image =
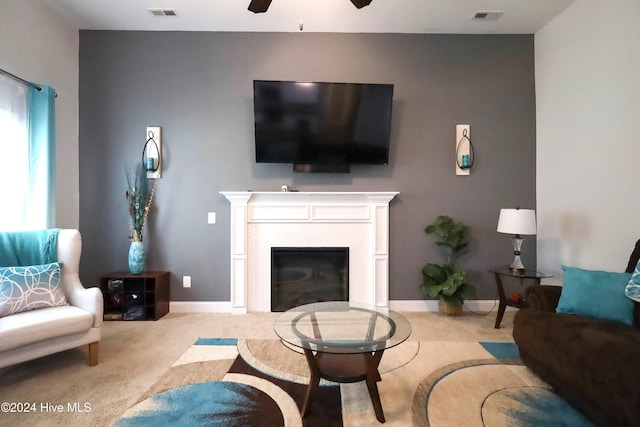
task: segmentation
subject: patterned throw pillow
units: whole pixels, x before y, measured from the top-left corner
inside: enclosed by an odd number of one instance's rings
[[[57,306],[68,304],[60,284],[60,270],[63,263],[52,263],[48,264],[22,267],[8,267],[0,268],[0,317],[36,309]]]
[[[638,262],[632,275],[631,278],[626,286],[625,291],[625,295],[629,298],[637,302],[640,302],[640,262]]]

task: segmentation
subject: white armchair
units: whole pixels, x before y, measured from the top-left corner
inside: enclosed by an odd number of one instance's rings
[[[103,320],[103,297],[99,288],[95,287],[85,289],[79,279],[78,271],[82,245],[80,231],[71,229],[63,229],[58,233],[57,250],[58,261],[63,263],[60,276],[61,283],[68,305],[38,309],[0,317],[0,368],[88,344],[89,356],[89,365],[93,366],[98,363],[98,346],[101,336],[101,328]]]

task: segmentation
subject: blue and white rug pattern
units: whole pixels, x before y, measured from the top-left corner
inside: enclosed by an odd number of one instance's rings
[[[298,415],[308,380],[308,369],[303,355],[289,349],[276,340],[246,340],[201,338],[185,352],[163,376],[114,424],[118,427],[132,427],[164,425],[233,427],[240,426],[291,426],[295,427],[358,426],[377,425],[365,383],[339,384],[323,381],[317,398],[304,420]],[[591,426],[588,420],[569,405],[523,365],[516,345],[512,343],[443,342],[408,342],[384,354],[380,369],[382,380],[378,385],[387,426],[427,426],[431,427],[468,426]]]
[[[588,427],[592,426],[589,420],[560,397],[548,386],[527,369],[520,360],[517,346],[512,343],[477,343],[492,357],[459,361],[443,366],[425,377],[417,389],[414,399],[414,425],[436,427],[446,427],[452,425],[483,426],[554,427]]]
[[[118,427],[157,426],[162,425],[189,426],[242,427],[257,425],[274,426],[303,426],[296,405],[289,395],[268,381],[249,375],[227,373],[218,375],[220,380],[199,382],[181,385],[149,396],[131,408],[114,424]],[[173,365],[169,372],[174,372],[176,377],[191,370],[200,371],[207,369],[216,370],[216,365],[220,365],[217,371],[226,372],[238,355],[236,339],[219,339],[201,338]],[[173,382],[179,384],[180,378],[176,378]]]

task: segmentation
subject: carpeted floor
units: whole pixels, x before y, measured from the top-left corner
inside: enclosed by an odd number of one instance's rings
[[[302,356],[282,346],[273,332],[272,325],[277,313],[257,313],[245,315],[200,314],[171,314],[156,322],[106,322],[103,330],[99,366],[88,367],[86,349],[76,349],[6,368],[0,370],[0,401],[35,404],[35,411],[28,413],[3,413],[0,417],[0,426],[90,425],[95,426],[110,425],[119,420],[132,408],[164,390],[176,390],[170,378],[194,378],[194,384],[218,383],[226,375],[234,374],[228,383],[241,384],[238,377],[245,375],[239,367],[232,368],[236,360],[233,356],[226,356],[215,363],[218,367],[185,368],[195,363],[182,363],[192,350],[196,341],[202,337],[239,338],[240,348],[246,343],[250,354],[256,356],[254,361],[248,356],[249,366],[267,372],[263,364],[277,372],[295,376],[283,379],[294,384],[297,376],[303,378],[307,376]],[[455,363],[493,357],[478,342],[512,343],[511,332],[513,312],[507,312],[501,330],[494,329],[495,312],[485,317],[468,314],[458,318],[449,318],[436,313],[404,313],[412,323],[413,331],[409,342],[397,347],[398,357],[386,352],[381,367],[383,381],[378,385],[388,425],[452,425],[433,417],[438,411],[430,409],[427,417],[427,400],[423,402],[424,416],[415,415],[414,400],[421,393],[431,394],[430,399],[447,399],[448,389],[443,387],[458,377],[464,384],[464,370],[454,367]],[[342,425],[376,425],[375,419],[364,387],[364,400],[360,398],[362,384],[341,385]],[[430,375],[448,367],[457,374],[441,374],[447,381],[435,380]],[[215,387],[199,394],[225,394],[211,384],[197,387]],[[247,388],[225,388],[225,393],[246,394]],[[62,405],[63,411],[52,412],[58,405]],[[274,390],[264,393],[271,399]],[[281,357],[281,352],[287,352],[291,357]],[[495,395],[493,401],[507,397]],[[498,372],[497,377],[510,377]],[[296,413],[289,404],[289,413]],[[289,416],[287,411],[281,411],[284,417]],[[527,374],[515,374],[526,379]],[[251,385],[251,389],[262,389]]]

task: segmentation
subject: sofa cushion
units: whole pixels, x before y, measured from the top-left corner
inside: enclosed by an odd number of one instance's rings
[[[8,350],[33,343],[72,334],[84,332],[91,329],[93,322],[93,314],[73,306],[59,306],[45,309],[29,311],[0,318],[0,351]]]
[[[617,273],[601,271],[588,270],[572,267],[562,266],[564,273],[562,292],[555,312],[573,314],[615,321],[628,325],[633,325],[633,318],[634,302],[625,296],[624,290],[631,277],[631,273]]]
[[[625,288],[625,295],[629,298],[637,302],[640,302],[640,262],[638,262],[630,279]]]
[[[60,269],[61,263],[55,262],[50,264],[36,265],[25,267],[6,267],[0,268],[0,317],[31,310],[35,310],[39,308],[54,307],[68,304],[60,283]]]

